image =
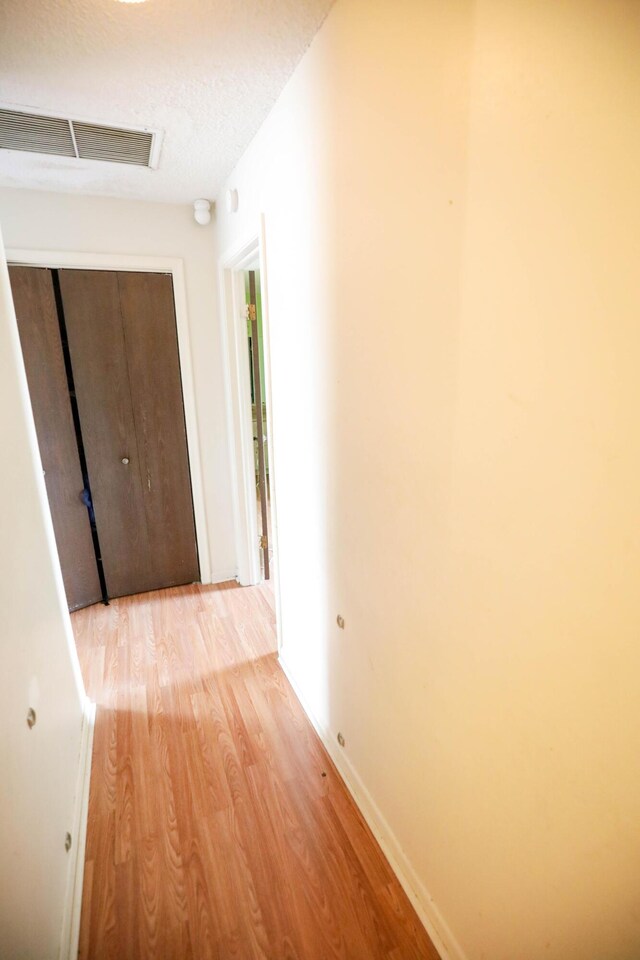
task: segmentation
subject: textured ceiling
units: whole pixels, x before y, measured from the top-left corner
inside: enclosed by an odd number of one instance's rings
[[[124,3],[113,0],[0,0],[0,103],[108,124],[160,128],[164,133],[159,168],[154,171],[126,166],[0,150],[0,185],[179,202],[213,196],[261,124],[330,8],[333,0],[148,0],[142,3]]]

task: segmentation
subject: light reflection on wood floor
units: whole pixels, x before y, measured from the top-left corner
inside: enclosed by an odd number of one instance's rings
[[[438,956],[293,694],[275,656],[275,622],[271,586],[245,588],[229,583],[213,586],[191,585],[122,599],[77,612],[71,616],[88,694],[98,705],[92,770],[80,945],[81,960],[151,960],[331,960],[427,960]]]

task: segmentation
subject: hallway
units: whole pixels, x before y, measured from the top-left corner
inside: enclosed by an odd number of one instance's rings
[[[94,745],[79,957],[83,960],[154,958],[161,960],[331,960],[437,960],[438,955],[300,707],[277,661],[272,589],[268,584],[246,589],[229,582],[214,586],[193,585],[119,599],[107,607],[96,605],[73,614],[72,621],[87,693],[98,705]]]

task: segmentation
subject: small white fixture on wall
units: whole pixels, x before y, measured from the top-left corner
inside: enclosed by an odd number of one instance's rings
[[[226,203],[227,209],[229,213],[233,213],[237,212],[238,208],[239,200],[238,193],[237,189],[228,189],[226,195]]]
[[[211,220],[211,205],[209,200],[205,199],[198,199],[194,201],[194,218],[197,223],[204,226],[209,224]]]

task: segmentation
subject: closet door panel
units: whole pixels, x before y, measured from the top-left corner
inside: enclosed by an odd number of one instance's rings
[[[124,337],[121,318],[117,273],[104,271],[60,270],[60,283],[81,425],[107,591],[113,597],[150,590],[157,586],[147,533],[141,473],[132,407]]]
[[[43,268],[11,266],[9,272],[31,402],[60,563],[69,609],[73,610],[99,601],[102,597],[88,512],[80,497],[84,486],[70,401],[51,271]]]
[[[118,276],[122,317],[130,381],[132,407],[134,416],[148,536],[154,571],[159,583],[165,587],[199,580],[199,573],[177,336],[172,279],[163,274],[121,272]]]

